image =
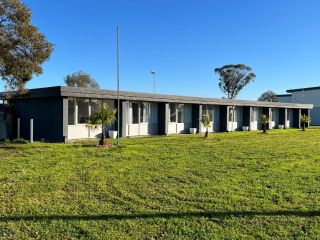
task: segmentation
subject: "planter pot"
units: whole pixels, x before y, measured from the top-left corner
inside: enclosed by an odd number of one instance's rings
[[[244,126],[242,127],[243,131],[249,131],[249,127],[248,126]]]
[[[284,129],[284,125],[278,125],[279,130],[280,129]]]
[[[117,131],[110,130],[109,133],[109,137],[114,139],[117,138]]]
[[[189,132],[190,130],[190,134],[196,134],[197,132],[197,128],[190,128]]]

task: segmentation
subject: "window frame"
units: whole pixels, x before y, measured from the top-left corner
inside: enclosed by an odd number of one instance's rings
[[[175,124],[181,123],[185,123],[185,104],[179,103],[169,103],[169,123],[177,123]],[[174,113],[174,121],[172,121],[172,113]],[[174,111],[172,111],[172,107],[170,106],[174,106]],[[179,119],[179,114],[181,117],[181,122]],[[182,111],[179,110],[183,109],[182,110]]]

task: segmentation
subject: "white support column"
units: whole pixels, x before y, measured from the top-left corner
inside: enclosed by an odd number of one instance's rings
[[[78,123],[78,106],[76,98],[74,101],[74,124],[77,125]]]
[[[31,117],[30,122],[30,142],[33,143],[33,120]]]
[[[90,118],[92,113],[91,110],[91,99],[89,99],[88,102],[88,114]],[[91,135],[91,129],[92,128],[88,127],[88,136],[90,139]]]
[[[199,117],[198,115],[199,119],[198,122],[199,120],[199,130],[198,131],[200,134],[203,133],[202,128],[202,121],[201,123],[202,117],[203,105],[199,105]]]
[[[168,135],[169,131],[168,133],[169,128],[170,116],[170,112],[169,103],[165,103],[165,135]]]
[[[91,101],[93,100],[89,99],[88,106],[88,113],[90,117],[92,113],[91,110]]]
[[[122,136],[120,136],[124,138],[127,137],[129,133],[128,132],[127,127],[129,122],[128,118],[129,102],[127,101],[123,101],[122,104]]]

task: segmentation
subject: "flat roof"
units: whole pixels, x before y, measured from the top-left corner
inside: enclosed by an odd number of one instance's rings
[[[226,99],[210,98],[187,96],[161,94],[145,93],[124,91],[120,91],[119,95],[121,100],[141,101],[158,102],[180,103],[201,104],[223,105],[228,106],[241,106],[264,107],[292,108],[310,109],[314,108],[312,104],[283,103],[277,102],[268,102],[245,100],[234,100]],[[69,97],[101,99],[117,99],[117,91],[111,90],[104,90],[88,88],[80,88],[60,86],[55,87],[41,88],[34,89],[30,89],[27,97],[30,98],[61,97]],[[4,96],[0,93],[0,98]]]
[[[317,87],[310,87],[304,88],[290,89],[285,92],[288,92],[289,93],[302,91],[317,90],[319,90],[320,88],[320,86],[315,86]]]

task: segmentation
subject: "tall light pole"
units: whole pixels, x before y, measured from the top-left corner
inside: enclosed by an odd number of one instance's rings
[[[151,74],[153,75],[153,93],[156,93],[156,71],[155,70],[151,70]]]
[[[119,143],[120,127],[120,58],[119,49],[120,51],[119,44],[119,28],[117,25],[117,109],[118,107],[117,112],[117,147],[119,147]]]

